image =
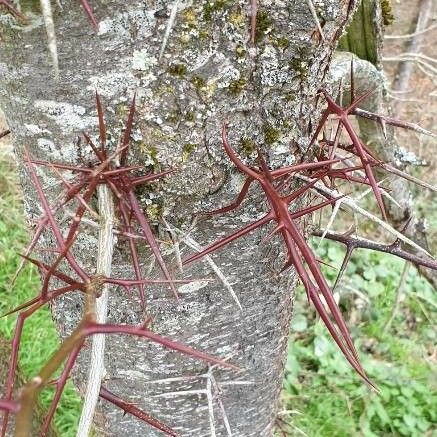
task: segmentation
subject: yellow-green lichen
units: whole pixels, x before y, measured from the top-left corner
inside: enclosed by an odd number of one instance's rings
[[[217,80],[211,80],[207,82],[203,77],[199,76],[194,76],[189,80],[194,87],[199,95],[204,99],[209,99],[216,93],[217,87]]]
[[[207,40],[210,36],[210,32],[208,30],[204,29],[200,29],[198,32],[198,36],[200,40]]]
[[[233,81],[229,84],[229,88],[228,88],[230,93],[235,96],[240,94],[245,87],[247,83],[247,80],[244,78],[240,78],[237,80]]]
[[[162,217],[162,213],[163,209],[162,206],[154,203],[151,204],[146,206],[146,210],[147,216],[151,222],[152,221],[157,222]]]
[[[214,13],[222,10],[231,5],[233,3],[229,0],[217,0],[213,1],[208,1],[204,7],[204,12],[203,16],[206,21],[210,21],[212,18]]]
[[[287,102],[292,102],[296,99],[296,95],[295,93],[290,91],[291,92],[287,92],[284,97]]]
[[[251,156],[257,149],[256,144],[254,141],[246,137],[244,137],[240,139],[240,143],[241,153],[247,157]]]
[[[179,36],[179,40],[182,46],[187,46],[191,39],[191,35],[188,33],[183,33]]]
[[[186,75],[187,71],[187,66],[184,64],[173,64],[168,67],[168,73],[172,75],[182,77]]]
[[[257,42],[262,40],[265,36],[268,30],[272,28],[273,24],[271,17],[271,15],[268,11],[261,9],[260,8],[257,12],[256,17],[256,24],[255,41]]]
[[[120,103],[115,105],[115,112],[118,118],[122,119],[126,119],[129,112],[129,106],[124,103]]]
[[[165,118],[166,120],[167,121],[171,123],[178,123],[180,120],[182,115],[180,110],[174,110],[167,114]]]
[[[149,166],[154,167],[159,165],[158,157],[158,152],[156,147],[145,143],[146,142],[142,141],[138,143],[138,148],[140,152],[145,160],[147,166]]]
[[[194,122],[195,120],[195,115],[193,111],[187,111],[185,114],[185,119],[190,122]]]
[[[245,26],[247,22],[247,17],[246,15],[241,13],[235,12],[236,13],[231,13],[229,17],[229,20],[234,26],[239,27]]]
[[[175,87],[171,84],[163,84],[157,88],[154,94],[154,96],[159,97],[161,97],[165,95],[173,95],[175,91]]]
[[[192,7],[188,7],[190,8],[186,8],[182,13],[182,17],[185,19],[185,23],[190,29],[196,28],[198,23],[197,16],[195,9]]]
[[[206,82],[205,79],[200,76],[193,76],[190,80],[190,81],[197,90],[204,88],[206,86]]]
[[[247,52],[246,51],[244,47],[240,45],[238,45],[235,50],[236,56],[239,58],[243,58],[245,57]]]
[[[390,0],[380,0],[381,6],[382,14],[384,25],[389,25],[393,23],[395,19],[393,12],[392,6]]]
[[[272,125],[268,123],[264,123],[263,128],[264,140],[267,145],[271,145],[275,143],[280,139],[281,135],[280,131],[272,126]]]
[[[307,76],[308,72],[308,68],[305,62],[299,57],[293,57],[289,62],[289,66],[293,71],[297,73],[301,80],[305,80]]]
[[[184,162],[190,157],[193,152],[198,146],[198,144],[192,143],[187,143],[183,146],[182,157],[182,161]]]
[[[288,48],[290,44],[290,40],[288,38],[284,37],[277,37],[275,41],[275,45],[280,48],[284,50]]]

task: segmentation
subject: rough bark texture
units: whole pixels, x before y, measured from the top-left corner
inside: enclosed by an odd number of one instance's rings
[[[59,47],[60,81],[54,82],[46,48],[46,38],[35,2],[22,2],[24,12],[33,18],[27,27],[11,26],[9,19],[2,19],[2,42],[0,46],[0,102],[14,135],[15,150],[19,157],[25,144],[35,156],[53,161],[76,162],[81,159],[75,140],[83,129],[95,134],[97,120],[92,96],[96,88],[107,105],[111,138],[115,145],[134,90],[138,97],[138,112],[132,160],[154,170],[172,165],[181,170],[141,196],[162,240],[170,240],[157,219],[162,214],[172,224],[187,230],[197,212],[226,204],[241,187],[241,178],[225,159],[219,135],[220,122],[228,120],[231,143],[250,163],[254,144],[262,148],[273,166],[300,159],[317,118],[315,93],[324,82],[333,48],[355,3],[344,0],[313,1],[323,24],[325,41],[321,41],[306,1],[259,1],[256,49],[249,44],[250,1],[180,1],[175,22],[162,58],[158,59],[173,1],[93,1],[101,29],[95,36],[76,0],[63,1],[64,11],[56,10],[55,20]],[[271,436],[280,387],[292,305],[293,273],[278,274],[283,261],[279,241],[261,245],[258,232],[217,253],[214,258],[234,288],[243,307],[241,311],[219,281],[201,287],[185,286],[180,289],[181,301],[177,302],[166,288],[149,289],[147,299],[155,331],[221,357],[229,357],[244,370],[240,373],[214,370],[234,436]],[[145,409],[187,436],[210,436],[209,416],[204,392],[206,365],[170,351],[130,338],[115,336],[107,339],[106,386],[113,392]],[[248,203],[235,213],[218,218],[198,221],[192,236],[203,245],[257,217],[264,206],[254,190]],[[160,434],[104,404],[99,422],[102,434],[113,436],[152,436]],[[124,323],[139,323],[144,318],[136,299],[128,300],[122,290],[111,289],[109,320]],[[52,310],[62,336],[69,334],[77,321],[81,310],[81,302],[73,296],[58,301]],[[96,234],[92,228],[84,231],[75,250],[84,265],[95,266]],[[32,187],[22,169],[27,213],[31,219],[40,213]],[[115,252],[114,271],[126,276],[131,270],[126,261],[126,247],[120,240]],[[182,277],[212,277],[209,266],[201,262],[185,271]],[[50,172],[39,172],[52,199],[59,188]],[[84,350],[76,379],[80,388],[87,371],[87,354]],[[226,435],[221,414],[214,400],[217,435]],[[144,249],[143,266],[146,271],[152,258]],[[183,381],[158,382],[163,379],[194,376]],[[168,263],[175,266],[174,257],[168,249]],[[44,245],[54,245],[47,236]]]

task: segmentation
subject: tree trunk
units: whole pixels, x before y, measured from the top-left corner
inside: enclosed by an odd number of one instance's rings
[[[48,57],[45,32],[35,2],[22,2],[24,13],[33,19],[23,27],[3,25],[0,49],[0,103],[14,136],[15,151],[20,160],[25,145],[36,158],[73,163],[83,159],[75,141],[83,130],[96,135],[97,120],[93,94],[96,89],[103,98],[112,145],[116,145],[132,94],[137,91],[137,113],[131,161],[153,170],[174,167],[179,171],[154,186],[156,191],[140,193],[160,240],[170,241],[159,217],[187,231],[197,213],[223,206],[233,198],[241,186],[241,177],[224,156],[219,132],[221,123],[227,120],[231,145],[249,162],[254,162],[253,145],[260,147],[274,167],[301,158],[317,120],[315,92],[323,85],[334,47],[356,2],[345,0],[314,1],[325,39],[321,38],[307,1],[259,1],[255,47],[250,42],[250,1],[232,1],[92,1],[101,29],[96,35],[77,1],[63,1],[63,10],[54,9],[61,78],[55,82]],[[214,369],[214,375],[221,388],[220,395],[234,436],[271,436],[281,384],[290,321],[295,274],[290,270],[279,275],[284,259],[279,240],[260,245],[261,233],[256,231],[212,256],[233,288],[241,304],[241,310],[219,279],[202,287],[186,286],[180,288],[180,302],[165,288],[147,289],[147,312],[152,315],[154,331],[220,357],[228,358],[244,370],[239,373]],[[136,339],[112,335],[106,343],[106,388],[153,414],[186,436],[212,436],[206,394],[205,364]],[[264,207],[255,189],[246,203],[235,212],[208,219],[199,219],[191,235],[202,246],[256,218]],[[103,403],[97,424],[103,434],[113,436],[152,436],[161,434]],[[145,319],[136,298],[127,299],[124,290],[110,289],[109,321],[136,324]],[[58,300],[52,309],[61,337],[71,332],[80,316],[81,304],[75,295]],[[84,228],[74,250],[84,265],[95,266],[96,231]],[[23,166],[21,173],[28,218],[36,218],[41,212]],[[209,264],[200,262],[178,274],[180,278],[213,277]],[[115,253],[114,272],[130,272],[124,243],[120,240]],[[52,200],[60,188],[50,171],[41,170],[40,176]],[[83,388],[87,372],[87,350],[83,350],[76,374],[78,388]],[[216,435],[227,435],[216,395],[214,403]],[[166,44],[166,32],[174,3],[179,7]],[[176,261],[167,244],[161,244],[176,275]],[[146,273],[151,259],[146,249],[143,254],[143,268]],[[181,244],[184,255],[192,250]],[[52,245],[46,237],[43,246]]]

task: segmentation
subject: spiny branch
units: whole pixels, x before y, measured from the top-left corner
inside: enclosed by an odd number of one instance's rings
[[[316,258],[313,252],[305,240],[294,220],[334,202],[338,199],[331,200],[296,212],[290,213],[288,209],[290,204],[295,201],[315,185],[318,179],[310,180],[308,184],[287,195],[281,194],[278,189],[284,186],[282,178],[297,171],[295,167],[270,171],[262,155],[258,152],[258,160],[260,165],[257,169],[243,164],[229,144],[227,137],[226,125],[222,130],[222,141],[226,154],[238,169],[248,177],[242,191],[233,204],[214,212],[228,211],[238,207],[244,199],[251,182],[256,181],[264,192],[270,206],[270,211],[260,219],[248,225],[236,232],[212,244],[199,253],[193,255],[184,260],[185,265],[219,249],[250,232],[272,221],[277,222],[270,236],[277,233],[281,235],[288,254],[283,270],[293,265],[302,281],[308,295],[332,336],[348,361],[357,372],[369,385],[374,386],[365,373],[359,361],[358,356],[347,328],[337,304],[334,299],[331,291],[321,271]],[[330,168],[331,163],[321,162],[317,164],[319,168]],[[323,296],[329,311],[325,307],[320,297],[319,291]],[[313,169],[318,167],[311,163]],[[306,267],[302,261],[302,257],[305,261]]]
[[[149,424],[153,427],[165,433],[170,436],[177,437],[181,435],[162,422],[145,412],[140,409],[133,403],[124,401],[111,392],[105,388],[101,386],[100,393],[100,397],[115,405],[126,413],[130,414],[136,417]]]
[[[239,369],[233,365],[152,332],[145,323],[139,327],[106,323],[107,290],[110,285],[121,286],[128,290],[132,287],[142,287],[146,284],[167,284],[176,292],[175,284],[193,282],[193,280],[174,280],[169,274],[150,226],[136,198],[134,190],[137,185],[155,181],[173,171],[169,170],[159,173],[140,176],[130,174],[134,170],[138,170],[138,166],[126,166],[127,154],[133,122],[135,98],[133,101],[122,140],[114,153],[107,152],[107,135],[100,98],[96,94],[96,103],[99,122],[100,146],[96,147],[88,135],[83,135],[99,161],[91,167],[69,166],[33,160],[26,148],[24,153],[29,173],[42,206],[43,215],[38,222],[37,232],[23,258],[37,266],[43,278],[43,286],[38,296],[12,310],[6,314],[19,313],[13,339],[4,399],[0,406],[5,411],[1,436],[5,436],[10,412],[17,414],[16,435],[27,437],[31,426],[33,406],[40,391],[48,384],[54,372],[66,361],[60,377],[56,384],[56,391],[50,409],[42,427],[42,436],[51,423],[68,377],[87,337],[93,336],[93,355],[89,388],[84,407],[90,417],[81,421],[79,435],[87,435],[99,392],[103,369],[104,339],[105,334],[121,334],[137,336],[190,356],[232,369]],[[23,388],[16,404],[12,400],[12,396],[22,332],[25,321],[43,306],[59,297],[72,292],[82,294],[85,298],[85,307],[82,319],[74,331],[46,363],[38,374]],[[116,209],[120,212],[125,231],[134,231],[130,223],[134,218],[145,237],[139,236],[132,232],[120,232],[129,241],[147,241],[166,277],[162,280],[143,279],[138,270],[134,280],[110,278],[115,214]],[[99,196],[100,238],[97,272],[89,275],[78,263],[72,250],[86,213],[96,214],[88,205],[95,191]],[[49,202],[36,172],[35,165],[49,166],[61,180],[66,190],[57,201],[54,209]],[[48,250],[57,256],[51,265],[29,256],[43,231],[51,232],[57,246]],[[64,237],[56,217],[58,211],[68,206],[72,202],[77,202],[77,207]],[[59,171],[67,169],[76,173],[73,183],[68,182]],[[130,406],[130,412],[146,422],[149,416]],[[59,270],[60,263],[66,261],[75,277]],[[65,284],[55,289],[51,289],[52,278]],[[138,263],[138,257],[132,249],[133,264]],[[120,405],[125,402],[113,396],[111,400]],[[156,425],[165,431],[165,426],[156,421]],[[120,167],[114,166],[115,161]]]
[[[327,239],[341,243],[346,246],[346,254],[341,267],[334,286],[333,289],[335,289],[337,284],[339,283],[343,275],[347,265],[355,249],[366,249],[390,254],[398,257],[417,265],[432,269],[437,269],[437,261],[427,257],[420,257],[409,252],[402,248],[400,239],[399,238],[390,244],[386,244],[358,237],[354,237],[348,233],[344,234],[335,232],[327,232],[323,230],[315,230],[311,232],[311,235],[319,237],[323,236]]]
[[[322,197],[326,198],[326,196],[333,198],[343,195],[344,196],[340,201],[354,211],[366,218],[374,222],[389,233],[398,238],[403,242],[413,247],[430,258],[434,259],[434,257],[425,249],[398,231],[389,224],[358,205],[356,201],[349,196],[342,193],[336,189],[329,188],[318,182],[314,186],[314,191]],[[301,174],[296,174],[296,178],[306,182],[311,181],[311,179]]]

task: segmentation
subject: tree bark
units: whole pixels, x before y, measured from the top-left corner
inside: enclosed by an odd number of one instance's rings
[[[152,171],[173,166],[179,171],[154,186],[154,191],[139,193],[160,240],[170,241],[159,217],[187,231],[197,213],[228,204],[241,186],[241,177],[224,156],[219,133],[221,122],[228,121],[231,145],[249,162],[254,163],[253,145],[260,146],[273,167],[299,159],[305,152],[322,105],[316,106],[315,94],[324,82],[334,47],[356,3],[345,0],[314,1],[325,35],[322,40],[306,1],[259,1],[255,47],[250,44],[250,1],[180,1],[167,43],[163,45],[174,2],[144,0],[92,2],[101,28],[95,35],[77,1],[63,1],[63,10],[55,9],[60,69],[60,81],[54,81],[47,51],[45,34],[35,2],[22,2],[24,14],[32,18],[25,26],[16,26],[4,19],[0,49],[0,102],[14,136],[15,151],[20,160],[25,145],[36,158],[73,163],[80,161],[85,153],[75,142],[82,130],[96,134],[97,117],[92,97],[96,89],[104,99],[111,142],[116,145],[132,94],[137,92],[137,114],[131,160]],[[191,286],[180,287],[181,301],[176,301],[167,288],[147,289],[147,310],[153,318],[152,330],[223,358],[229,358],[244,370],[239,373],[214,369],[214,376],[221,388],[220,395],[234,436],[271,436],[281,387],[296,274],[290,270],[279,275],[284,260],[279,240],[259,245],[262,233],[256,232],[213,255],[215,261],[231,284],[242,306],[241,310],[219,280],[198,288]],[[205,378],[208,368],[202,363],[137,339],[115,336],[107,340],[105,385],[111,391],[151,413],[186,436],[211,436]],[[210,219],[199,219],[191,235],[202,246],[256,218],[264,207],[256,189],[238,211]],[[102,434],[113,436],[153,436],[161,434],[103,403],[97,423]],[[136,297],[128,299],[123,290],[110,289],[109,320],[120,323],[140,324],[144,317]],[[76,296],[68,296],[53,304],[53,312],[61,337],[71,332],[80,316],[81,303]],[[84,265],[95,265],[96,231],[84,228],[74,250]],[[36,218],[41,212],[23,165],[21,175],[28,218]],[[114,252],[114,273],[131,274],[124,242],[120,241]],[[209,264],[199,262],[180,274],[181,278],[213,277]],[[51,199],[57,195],[59,186],[50,171],[41,170],[40,175]],[[80,389],[87,373],[87,351],[83,350],[75,376]],[[217,396],[214,403],[216,435],[227,436]],[[169,265],[176,266],[174,254],[163,244]],[[144,249],[142,267],[146,272],[152,257]],[[42,246],[54,246],[46,234]],[[185,254],[191,250],[181,245]]]

